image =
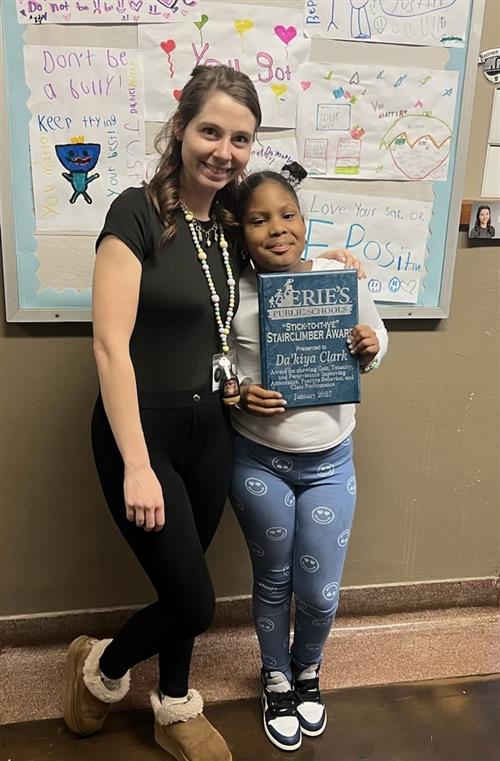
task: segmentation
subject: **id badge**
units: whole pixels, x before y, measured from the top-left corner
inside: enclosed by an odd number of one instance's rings
[[[212,391],[219,391],[222,383],[227,377],[236,375],[236,352],[232,349],[230,352],[217,354],[213,355],[212,364]]]

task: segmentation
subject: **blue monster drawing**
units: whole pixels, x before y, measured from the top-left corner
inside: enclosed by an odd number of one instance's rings
[[[63,172],[62,175],[68,182],[70,182],[74,192],[69,202],[73,205],[81,194],[88,204],[92,204],[92,199],[87,192],[88,187],[91,182],[100,176],[98,173],[89,176],[88,174],[96,165],[99,157],[101,145],[93,143],[85,143],[82,138],[73,138],[69,144],[55,146],[56,155],[61,163],[68,172]]]

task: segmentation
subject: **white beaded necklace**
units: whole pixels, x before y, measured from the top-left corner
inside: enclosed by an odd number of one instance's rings
[[[203,237],[197,228],[201,227],[190,210],[181,202],[180,204],[191,234],[194,245],[211,294],[211,299],[213,306],[223,354],[229,354],[229,347],[227,341],[234,313],[235,297],[235,283],[229,259],[228,244],[224,236],[222,225],[218,222],[214,237],[218,242],[227,276],[227,283],[229,290],[229,303],[224,323],[220,311],[220,298],[215,288],[206,254],[202,247]]]

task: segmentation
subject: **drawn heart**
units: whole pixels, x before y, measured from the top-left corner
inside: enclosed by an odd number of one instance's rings
[[[187,15],[189,11],[187,10],[181,10],[181,14],[184,16],[186,16]]]
[[[175,88],[172,92],[172,93],[174,97],[179,102],[182,96],[182,90],[176,89]]]
[[[288,85],[283,85],[273,84],[275,85],[271,85],[271,89],[275,96],[279,97],[285,93],[288,89]]]
[[[198,28],[199,32],[207,22],[208,22],[209,18],[206,14],[202,14],[199,21],[194,22],[194,25]]]
[[[412,280],[407,282],[401,281],[401,290],[410,294],[412,294],[417,284],[415,280]]]
[[[141,18],[139,15],[135,15],[134,14],[133,19],[135,22],[139,22]]]
[[[143,0],[129,0],[129,5],[131,9],[132,10],[138,12],[142,6],[143,4]]]
[[[286,45],[294,39],[297,34],[296,28],[292,26],[286,28],[282,25],[277,25],[279,26],[274,27],[274,32],[281,41]]]
[[[309,89],[311,85],[311,82],[309,81],[301,81],[300,84],[301,88],[305,91]]]
[[[446,177],[446,163],[450,152],[451,132],[448,127],[448,137],[444,137],[445,124],[431,117],[420,117],[414,115],[397,120],[390,144],[385,143],[396,166],[409,180],[423,180],[431,176],[435,179]],[[420,133],[421,137],[415,139],[415,133]],[[437,140],[437,132],[438,126],[441,131]],[[413,142],[409,139],[413,136]]]
[[[168,13],[163,13],[163,15],[162,13],[163,17],[167,19],[171,17],[169,16],[172,14]]]
[[[63,19],[65,22],[69,22],[71,18],[71,13],[67,14],[63,14]]]
[[[173,39],[169,39],[161,42],[160,45],[161,48],[167,55],[172,52],[176,48],[176,44],[174,40]]]
[[[233,23],[237,33],[241,35],[250,30],[255,26],[252,21],[248,19],[236,19]]]

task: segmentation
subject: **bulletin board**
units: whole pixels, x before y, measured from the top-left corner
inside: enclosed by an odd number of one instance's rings
[[[485,0],[368,0],[352,4],[349,0],[276,0],[271,4],[203,0],[7,0],[0,5],[2,45],[1,222],[7,320],[12,322],[89,321],[95,238],[108,205],[121,189],[138,184],[154,170],[153,138],[165,117],[175,109],[176,97],[194,64],[222,62],[246,70],[256,83],[265,118],[253,151],[251,168],[277,168],[292,157],[307,167],[309,174],[299,194],[308,229],[306,256],[314,256],[327,247],[344,247],[360,258],[368,272],[369,285],[383,318],[445,318],[449,313],[461,202]],[[75,156],[86,163],[84,173],[68,169]],[[92,77],[83,74],[92,65]]]

